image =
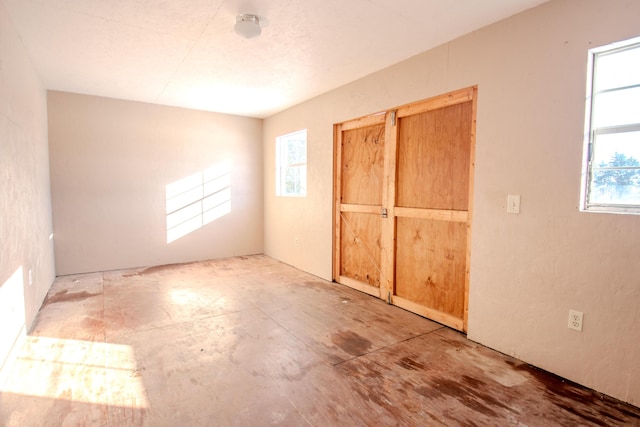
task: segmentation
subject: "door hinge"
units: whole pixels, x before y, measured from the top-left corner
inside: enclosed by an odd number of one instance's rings
[[[396,114],[397,112],[392,110],[391,115],[392,126],[396,126]]]
[[[382,208],[381,211],[381,217],[383,218],[387,218],[388,216],[388,212],[386,208]]]

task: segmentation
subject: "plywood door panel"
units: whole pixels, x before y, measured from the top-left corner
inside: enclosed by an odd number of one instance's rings
[[[469,139],[472,109],[471,102],[466,102],[401,118],[399,122],[399,128],[397,148],[397,206],[406,207],[457,210],[464,211],[468,210],[469,194],[469,167],[470,143]]]
[[[373,214],[368,213],[342,212],[340,220],[342,233],[341,240],[341,255],[340,276],[348,278],[376,288],[380,286],[381,219],[379,213]]]
[[[456,318],[462,319],[464,312],[464,297],[467,231],[466,224],[462,222],[444,221],[398,217],[397,222],[397,250],[396,281],[396,295],[415,303],[447,314]]]
[[[334,166],[336,177],[334,185],[335,198],[334,223],[335,228],[334,253],[334,278],[339,282],[376,296],[380,295],[381,265],[381,217],[385,160],[385,115],[378,115],[351,121],[336,126],[335,133],[336,160]]]
[[[428,101],[422,106],[411,109],[404,109],[403,116],[398,119],[397,156],[396,217],[395,304],[419,313],[457,329],[466,330],[466,309],[468,290],[468,253],[471,197],[470,186],[472,169],[474,106],[474,96],[471,100],[463,99],[456,104],[443,103],[437,108],[431,108],[432,103]]]
[[[385,140],[384,136],[385,130],[384,123],[344,131],[342,136],[341,195],[341,203],[346,204],[376,205],[380,206],[382,202],[382,193]]]

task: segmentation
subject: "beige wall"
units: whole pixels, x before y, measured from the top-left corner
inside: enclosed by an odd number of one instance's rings
[[[0,2],[0,383],[2,378],[1,369],[13,347],[18,348],[33,320],[54,278],[53,244],[49,239],[51,232],[51,204],[50,200],[47,135],[46,93],[29,59],[18,34],[10,20],[2,2]],[[28,278],[31,270],[31,284]]]
[[[165,264],[263,252],[262,170],[262,120],[60,92],[48,92],[50,158],[56,269],[57,275]],[[175,241],[167,244],[166,186],[224,162],[230,163],[231,212]]]
[[[635,0],[556,0],[520,14],[422,54],[267,119],[264,125],[265,253],[330,280],[331,276],[331,238],[332,124],[475,84],[479,86],[476,164],[468,335],[471,339],[635,405],[640,405],[640,261],[640,216],[580,213],[579,206],[587,52],[588,48],[640,35],[640,3]],[[274,197],[274,137],[300,128],[308,128],[309,150],[309,186],[307,199],[287,199]],[[567,329],[569,308],[585,312],[583,333]],[[521,194],[523,207],[519,215],[506,214],[507,194]],[[299,236],[300,247],[295,247],[295,236]]]

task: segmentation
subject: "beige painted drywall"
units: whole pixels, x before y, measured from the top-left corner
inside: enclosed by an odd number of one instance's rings
[[[12,350],[20,348],[20,342],[31,325],[41,304],[54,278],[53,244],[49,239],[52,228],[48,160],[46,94],[18,34],[10,20],[2,2],[0,2],[0,382],[5,361],[10,364],[8,357]],[[29,280],[31,270],[31,285]]]
[[[640,3],[635,0],[555,0],[441,46],[266,119],[264,126],[265,253],[324,278],[331,279],[332,124],[471,85],[478,85],[477,143],[468,335],[473,340],[632,404],[640,405],[640,261],[640,216],[579,213],[587,54],[589,48],[640,35]],[[302,128],[308,129],[308,198],[289,199],[274,197],[274,139],[279,135]],[[585,312],[583,333],[567,329],[569,308]],[[521,194],[522,206],[520,215],[506,214],[507,194]]]
[[[48,92],[50,158],[56,271],[58,275],[165,264],[258,253],[263,251],[262,171],[262,120],[90,96],[58,92]],[[231,212],[173,242],[167,244],[166,186],[179,180],[215,166],[227,160],[230,164]]]

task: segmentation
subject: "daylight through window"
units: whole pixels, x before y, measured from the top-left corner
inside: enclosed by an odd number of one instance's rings
[[[640,38],[589,50],[589,68],[590,72],[586,126],[585,167],[583,182],[583,210],[594,211],[640,213]]]
[[[283,196],[306,197],[307,191],[307,129],[281,136],[276,139],[276,196]]]

